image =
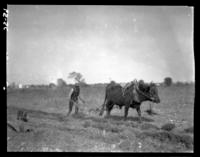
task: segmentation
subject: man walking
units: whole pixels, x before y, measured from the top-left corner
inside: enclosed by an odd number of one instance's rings
[[[73,105],[75,105],[75,114],[78,114],[79,108],[79,98],[84,104],[85,102],[80,98],[79,93],[80,95],[80,89],[79,85],[75,84],[75,85],[71,90],[69,94],[70,99],[69,102],[69,110],[67,116],[70,114],[73,108]]]

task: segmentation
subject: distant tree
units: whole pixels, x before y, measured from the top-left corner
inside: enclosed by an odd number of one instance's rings
[[[61,78],[57,79],[57,86],[59,87],[63,87],[67,86],[66,82]]]
[[[113,80],[110,81],[111,84],[115,84],[116,82]]]
[[[51,88],[55,87],[57,86],[53,83],[50,83],[49,86]]]
[[[185,84],[183,82],[177,81],[176,84],[176,86],[183,86]]]
[[[8,86],[13,89],[16,88],[17,88],[17,84],[14,82],[13,82]]]
[[[142,80],[139,80],[139,84],[145,84],[144,80],[140,79]]]
[[[69,72],[68,78],[73,79],[74,79],[75,83],[80,83],[78,84],[86,85],[85,79],[84,79],[82,74],[77,72],[71,72],[70,74]]]
[[[184,81],[184,85],[188,86],[189,84],[190,86],[190,83],[186,81],[185,83]]]
[[[164,79],[164,84],[167,86],[171,86],[173,82],[171,77],[167,77],[165,78]]]

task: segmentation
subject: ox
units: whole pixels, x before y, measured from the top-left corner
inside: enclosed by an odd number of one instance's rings
[[[152,83],[148,84],[141,81],[139,83],[135,80],[130,83],[126,84],[124,88],[119,84],[115,83],[111,83],[106,86],[105,99],[100,112],[99,115],[102,116],[104,111],[104,107],[106,107],[107,117],[111,116],[110,115],[110,113],[114,105],[118,105],[120,109],[124,106],[125,106],[124,113],[124,120],[126,120],[127,119],[129,107],[136,109],[139,117],[139,122],[141,122],[141,112],[140,107],[142,102],[147,101],[151,101],[155,103],[160,103],[160,99],[158,95],[158,90],[156,84]]]

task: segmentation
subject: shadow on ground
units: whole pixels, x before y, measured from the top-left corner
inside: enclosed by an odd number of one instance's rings
[[[110,117],[106,117],[104,118],[109,119],[117,121],[123,121],[124,119],[124,117],[123,116],[111,115]],[[127,117],[126,121],[130,121],[137,122],[139,121],[139,117]],[[142,122],[154,122],[154,120],[146,117],[141,117]]]

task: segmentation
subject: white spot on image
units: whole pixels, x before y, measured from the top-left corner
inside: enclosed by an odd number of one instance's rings
[[[134,23],[135,22],[138,20],[135,18],[132,19]]]
[[[138,142],[138,148],[141,149],[142,147],[142,143],[140,142]]]
[[[20,84],[17,86],[21,89],[23,86],[24,85]]]
[[[104,24],[105,28],[109,27],[108,26],[108,24]]]

